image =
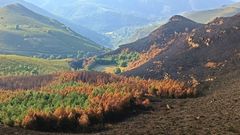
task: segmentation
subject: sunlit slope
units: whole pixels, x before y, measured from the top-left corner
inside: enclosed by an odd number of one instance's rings
[[[54,55],[60,55],[64,56],[76,54],[79,51],[95,53],[102,49],[93,42],[89,40],[74,32],[62,24],[54,20],[37,14],[31,11],[19,4],[13,4],[0,9],[0,53],[13,54],[18,54],[30,56],[38,56],[47,55],[45,56]]]
[[[21,75],[36,75],[52,73],[71,70],[70,69],[66,60],[50,60],[35,58],[21,56],[11,55],[0,55],[0,76],[4,76]]]

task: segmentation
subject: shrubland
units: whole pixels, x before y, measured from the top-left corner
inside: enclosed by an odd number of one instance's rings
[[[150,104],[150,97],[158,97],[179,98],[195,96],[196,90],[182,82],[169,79],[161,80],[145,80],[138,78],[131,78],[104,73],[92,72],[66,72],[64,73],[59,73],[54,75],[54,79],[50,79],[45,85],[40,85],[34,89],[20,90],[7,90],[7,87],[2,87],[0,98],[0,122],[10,126],[18,126],[30,129],[48,131],[54,131],[58,130],[62,131],[69,130],[71,131],[76,129],[81,130],[90,128],[94,125],[103,123],[107,120],[113,120],[117,117],[110,117],[120,113],[125,114],[130,110],[132,110],[137,107],[148,107]]]

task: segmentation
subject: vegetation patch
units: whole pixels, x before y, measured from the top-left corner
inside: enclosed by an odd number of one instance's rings
[[[110,55],[100,56],[92,58],[91,59],[84,63],[84,67],[89,70],[98,70],[98,67],[101,66],[110,66],[114,65],[116,70],[121,68],[123,69],[127,67],[128,67],[129,63],[130,63],[139,59],[140,58],[140,54],[137,52],[122,51],[121,53],[114,55]],[[113,72],[111,73],[116,73],[114,72]],[[105,69],[104,67],[103,69]]]
[[[126,114],[127,110],[131,109],[135,106],[147,107],[150,103],[148,97],[156,96],[173,97],[175,98],[193,96],[195,95],[195,91],[193,88],[187,87],[184,83],[168,79],[169,80],[144,80],[137,78],[130,78],[108,74],[95,72],[70,72],[66,73],[62,73],[58,75],[57,79],[46,85],[36,90],[21,91],[2,91],[0,98],[0,122],[10,126],[18,126],[29,129],[48,131],[67,131],[87,129],[92,127],[94,125],[104,122],[104,119],[108,119],[113,115],[121,112]],[[14,96],[9,96],[11,94]]]
[[[48,113],[50,113],[54,111],[58,108],[68,108],[66,107],[73,108],[82,108],[84,109],[88,107],[88,96],[84,94],[72,92],[66,95],[55,94],[51,94],[47,93],[30,91],[12,98],[12,99],[2,104],[0,104],[0,108],[1,112],[5,112],[0,114],[0,119],[4,124],[11,125],[21,125],[25,123],[22,123],[25,117],[28,113],[29,111],[33,110],[38,112],[41,111]]]
[[[38,58],[34,58],[21,56],[11,55],[0,55],[0,62],[1,60],[0,67],[0,76],[8,76],[27,75],[37,75],[48,74],[57,72],[66,71],[70,70],[70,68],[67,61],[65,60],[49,60]]]

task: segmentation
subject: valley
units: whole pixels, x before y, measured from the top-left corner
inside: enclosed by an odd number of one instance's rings
[[[232,0],[211,0],[207,3],[199,0],[184,0],[185,4],[176,4],[175,0],[166,1],[160,0],[134,0],[128,3],[124,0],[114,1],[107,0],[99,1],[92,0],[64,1],[43,0],[39,1],[25,0],[1,0],[0,5],[0,135],[25,135],[90,134],[123,135],[127,134],[136,135],[140,134],[185,135],[212,135],[219,134],[240,135],[240,129],[240,88],[240,38],[240,3]]]

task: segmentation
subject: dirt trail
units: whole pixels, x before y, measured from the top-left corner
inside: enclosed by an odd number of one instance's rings
[[[205,96],[193,99],[158,99],[153,102],[153,109],[145,112],[137,116],[129,118],[125,121],[114,124],[107,124],[107,129],[101,132],[95,134],[123,135],[152,134],[177,135],[219,135],[240,135],[240,76],[239,72],[232,74],[217,82],[208,89],[212,92]],[[12,128],[8,127],[0,126],[0,135],[40,135],[49,134],[53,135],[57,133],[44,133],[32,131],[25,130],[18,128]]]

